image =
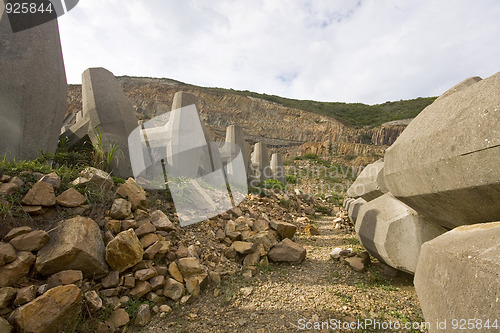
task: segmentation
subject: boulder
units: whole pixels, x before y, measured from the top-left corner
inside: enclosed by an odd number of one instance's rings
[[[35,256],[30,252],[19,252],[16,259],[12,262],[0,268],[0,287],[4,287],[11,286],[19,282],[23,278],[27,277],[33,264],[35,261]]]
[[[297,264],[303,261],[306,255],[306,249],[296,243],[292,241],[288,238],[286,238],[280,242],[269,251],[268,256],[272,261],[281,262],[288,262],[292,263]]]
[[[72,182],[72,185],[77,186],[84,186],[96,190],[105,192],[110,191],[113,185],[113,181],[110,175],[106,172],[102,170],[91,167],[88,167],[81,171],[79,177]]]
[[[147,281],[138,281],[135,286],[131,291],[130,289],[130,296],[134,297],[134,298],[138,299],[142,297],[153,290],[153,288],[151,284]]]
[[[413,274],[415,270],[420,252],[420,248],[423,243],[432,239],[447,231],[438,225],[433,223],[406,205],[395,198],[389,192],[363,205],[360,209],[357,222],[355,228],[357,234],[362,244],[370,254],[394,268]]]
[[[65,191],[56,197],[56,203],[61,206],[71,208],[77,207],[86,203],[86,198],[79,192],[73,188],[70,188]]]
[[[50,184],[43,182],[38,182],[34,184],[34,185],[22,199],[22,204],[26,205],[35,206],[54,206],[56,203],[56,199],[54,189]]]
[[[11,324],[5,319],[1,317],[0,318],[0,332],[5,333],[9,333],[13,332],[13,328]]]
[[[500,72],[486,79],[470,84],[466,84],[452,93],[438,99],[424,109],[407,127],[385,154],[384,176],[387,187],[394,196],[423,215],[438,220],[441,225],[449,229],[462,225],[496,221],[500,219],[500,207],[498,200],[500,189],[500,181],[498,165],[500,165],[500,125],[498,113],[500,106]]]
[[[165,296],[175,301],[179,300],[182,296],[184,293],[185,288],[183,284],[171,278],[167,278],[165,282],[164,288],[163,291],[164,296]]]
[[[178,268],[177,264],[175,262],[171,262],[168,268],[168,270],[171,276],[176,280],[181,283],[185,282],[184,281],[183,276],[179,269]]]
[[[247,241],[258,245],[260,244],[264,247],[265,251],[269,251],[272,247],[279,243],[278,242],[278,241],[274,236],[272,232],[268,230],[269,231],[262,231],[255,234],[251,236],[247,239]]]
[[[9,243],[13,246],[19,251],[38,251],[49,242],[50,236],[45,231],[41,230],[36,230],[18,236],[12,239]]]
[[[14,247],[10,244],[8,243],[0,242],[0,266],[4,266],[4,265],[13,261],[17,258],[16,251]]]
[[[2,287],[4,288],[0,288],[0,309],[3,309],[9,306],[13,300],[14,300],[17,293],[16,289],[11,287]]]
[[[235,249],[237,253],[244,255],[254,252],[257,248],[257,245],[253,243],[249,242],[240,241],[236,241],[231,244],[231,248],[233,248]]]
[[[43,182],[44,182],[52,186],[54,188],[58,190],[61,184],[61,179],[59,175],[58,175],[54,172],[51,173],[46,175],[45,175],[38,181]]]
[[[143,248],[133,229],[128,229],[128,230],[121,232],[106,245],[106,260],[113,270],[121,272],[129,268],[134,266],[141,261],[144,253]]]
[[[366,166],[346,193],[348,197],[356,198],[356,199],[360,197],[367,201],[372,200],[388,192],[388,190],[385,184],[383,168],[384,168],[384,160],[382,159]]]
[[[194,257],[189,257],[185,258],[180,258],[177,265],[179,270],[184,278],[188,276],[202,273],[202,268],[200,264],[200,260],[198,258]]]
[[[117,329],[123,326],[124,326],[130,322],[130,318],[127,312],[122,308],[117,308],[106,321],[107,324],[114,329]]]
[[[59,222],[57,226],[50,234],[51,238],[49,243],[39,251],[35,266],[38,272],[45,276],[49,276],[62,270],[80,270],[84,276],[90,278],[103,276],[108,273],[108,266],[105,260],[105,249],[101,234],[99,227],[92,219],[80,216],[79,216]]]
[[[483,328],[476,331],[490,331],[483,325],[488,318],[491,325],[498,317],[498,309],[500,290],[500,282],[498,275],[500,268],[500,263],[498,259],[500,254],[500,222],[492,222],[458,227],[423,244],[415,274],[414,284],[425,320],[432,325],[429,332],[456,332],[451,325],[453,319],[462,319],[471,318],[482,319]],[[435,325],[436,321],[447,322],[446,329],[438,329]],[[497,331],[496,327],[491,331]]]
[[[284,238],[292,238],[294,235],[296,231],[296,226],[290,223],[286,222],[276,222],[276,229],[281,237]]]
[[[76,319],[81,310],[81,305],[83,297],[80,289],[74,285],[67,285],[53,288],[31,302],[16,309],[12,315],[13,322],[20,331],[28,333],[36,333],[40,332],[55,333],[59,332],[64,329]]]
[[[113,203],[110,211],[110,215],[113,219],[122,220],[127,218],[131,213],[131,203],[125,199],[119,198],[115,199]]]
[[[28,233],[32,231],[32,228],[27,226],[21,226],[23,227],[19,227],[11,229],[3,239],[6,242],[8,242],[14,238],[22,234]]]
[[[168,232],[174,230],[175,228],[174,224],[170,221],[168,217],[160,210],[157,210],[152,213],[151,212],[150,219],[151,223],[155,226],[157,230],[162,231],[166,231]]]
[[[142,187],[137,184],[133,178],[128,178],[124,184],[121,184],[117,191],[117,194],[124,198],[129,200],[134,211],[137,209],[145,209],[147,206],[147,202],[146,193]]]
[[[54,274],[50,276],[47,280],[48,287],[49,289],[57,286],[64,285],[75,284],[75,285],[79,283],[83,280],[83,275],[81,271],[77,270],[66,270]]]
[[[360,197],[361,198],[356,199],[352,202],[349,205],[348,215],[351,222],[355,225],[356,223],[359,211],[362,206],[367,201]]]
[[[17,306],[23,305],[27,303],[32,301],[36,296],[36,293],[37,289],[35,285],[31,285],[26,287],[18,289],[16,295],[16,297],[14,301],[14,305]]]

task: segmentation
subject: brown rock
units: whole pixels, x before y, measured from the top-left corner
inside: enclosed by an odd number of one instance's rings
[[[15,310],[12,316],[14,324],[20,331],[28,333],[36,333],[40,332],[49,333],[56,333],[66,328],[68,324],[73,322],[79,314],[81,310],[82,294],[81,290],[75,285],[66,285],[57,287],[49,290],[44,294],[31,302]]]
[[[153,289],[150,283],[146,281],[139,281],[141,282],[137,282],[135,287],[131,290],[130,291],[130,296],[134,297],[135,298],[140,298],[147,294],[148,293]]]
[[[99,296],[97,292],[94,290],[92,290],[85,293],[84,296],[86,302],[87,308],[88,308],[90,313],[93,314],[100,310],[102,308],[103,304],[102,300]]]
[[[44,182],[37,182],[27,193],[22,200],[22,204],[26,205],[37,206],[54,206],[56,203],[56,199],[54,191],[54,188],[50,185]]]
[[[306,234],[309,235],[318,235],[320,234],[319,231],[316,226],[312,225],[306,225],[304,229]]]
[[[7,320],[1,317],[0,318],[0,332],[5,333],[9,333],[13,332],[13,328]]]
[[[233,231],[235,232],[231,232],[227,233],[227,237],[232,241],[241,241],[242,239],[242,234],[241,232]]]
[[[118,271],[111,271],[101,282],[103,288],[108,289],[106,288],[111,288],[116,287],[119,285],[120,281],[120,276]]]
[[[154,233],[156,231],[156,227],[149,222],[145,222],[147,223],[143,223],[139,228],[135,229],[135,232],[138,238],[150,233]]]
[[[154,268],[150,268],[148,269],[144,269],[135,271],[134,276],[136,280],[142,281],[149,280],[149,279],[154,277],[157,276],[157,273],[155,269]]]
[[[48,276],[58,272],[63,268],[71,270],[80,270],[85,277],[102,277],[108,273],[108,266],[105,260],[105,248],[99,227],[92,219],[80,216],[77,216],[73,218],[59,222],[57,226],[51,234],[51,241],[39,251],[37,257],[35,266],[38,272],[44,276]]]
[[[183,284],[173,279],[169,278],[167,279],[166,279],[163,291],[164,296],[170,298],[175,301],[180,299],[184,293],[185,288]]]
[[[271,249],[268,254],[269,259],[277,262],[282,261],[289,262],[297,264],[301,262],[305,258],[306,254],[306,249],[299,245],[300,244],[295,243],[288,238],[286,238]]]
[[[17,293],[16,289],[11,287],[3,287],[5,288],[0,288],[0,309],[3,309],[9,306],[10,304],[14,299]]]
[[[196,277],[192,276],[185,278],[186,291],[195,298],[198,298],[200,294],[201,291],[199,281]]]
[[[150,218],[150,214],[146,211],[142,209],[136,209],[134,213],[134,219],[138,221],[145,220],[143,219],[148,219]]]
[[[124,286],[127,288],[131,289],[135,287],[136,282],[134,277],[132,276],[125,276],[124,279]]]
[[[113,219],[117,219],[122,220],[127,218],[131,213],[131,203],[124,199],[120,198],[116,199],[115,199],[113,203],[110,211],[110,215]]]
[[[83,279],[83,275],[81,271],[77,270],[66,270],[54,274],[50,276],[47,280],[48,287],[49,289],[60,285],[76,284],[80,283]]]
[[[154,258],[156,254],[160,252],[164,247],[164,242],[167,242],[165,241],[157,241],[146,249],[144,253],[144,258],[150,260]]]
[[[13,261],[16,259],[16,251],[12,245],[8,243],[0,242],[0,266],[4,266],[4,265]]]
[[[129,229],[129,230],[121,232],[112,240],[108,244],[106,247],[106,260],[113,270],[122,272],[128,268],[132,267],[141,261],[144,253],[142,246],[133,229]]]
[[[35,261],[35,256],[30,252],[20,252],[17,257],[14,261],[0,268],[0,287],[7,287],[19,282],[22,278],[27,277],[33,264]]]
[[[13,246],[19,251],[38,251],[50,241],[50,237],[45,231],[41,230],[36,230],[18,236],[12,239],[9,243]]]
[[[109,231],[115,235],[119,233],[122,229],[122,221],[120,220],[111,219],[106,221],[106,227]]]
[[[104,171],[92,167],[88,167],[82,171],[77,179],[76,179],[71,183],[75,186],[84,186],[100,191],[105,192],[110,191],[113,185],[113,181],[110,175]]]
[[[260,253],[257,249],[256,251],[246,255],[243,261],[243,265],[248,267],[249,266],[254,266],[258,264],[260,259]]]
[[[152,213],[151,212],[150,219],[151,223],[155,226],[157,230],[170,232],[169,231],[175,230],[175,226],[161,210],[157,210]]]
[[[25,213],[30,215],[32,216],[36,216],[45,214],[47,212],[47,208],[42,206],[30,206],[22,205],[22,208]]]
[[[35,285],[30,285],[32,286],[25,287],[17,290],[16,299],[15,297],[14,304],[16,306],[20,306],[32,301],[35,298],[37,289]]]
[[[177,264],[175,262],[171,262],[168,269],[171,276],[176,280],[181,283],[185,282],[184,281],[182,274],[178,268]]]
[[[276,229],[281,237],[284,238],[292,238],[294,235],[296,231],[296,226],[290,223],[284,222],[277,222],[276,225]]]
[[[120,327],[124,326],[130,322],[130,319],[128,314],[125,310],[125,309],[120,308],[116,310],[115,310],[106,322],[108,325],[116,329]]]
[[[51,173],[46,175],[45,175],[38,181],[43,182],[44,182],[50,185],[54,188],[57,189],[60,187],[61,183],[61,178],[54,172]]]
[[[14,238],[20,235],[31,232],[32,230],[32,228],[27,226],[21,226],[23,227],[19,227],[11,229],[7,235],[5,236],[3,240],[6,242],[8,242]]]
[[[4,196],[4,197],[13,195],[14,194],[18,191],[19,186],[13,183],[1,183],[0,186],[0,196]]]
[[[257,219],[252,226],[252,230],[258,232],[264,231],[269,229],[269,222],[264,219],[260,218],[262,219]]]
[[[202,273],[202,267],[201,267],[199,259],[194,257],[189,257],[185,258],[180,258],[178,261],[177,265],[179,270],[184,278],[188,276]]]
[[[141,237],[140,240],[142,247],[145,248],[149,247],[149,246],[158,241],[159,241],[159,236],[153,233],[149,233]]]
[[[237,252],[244,255],[247,254],[254,252],[257,248],[257,245],[253,243],[250,242],[236,241],[232,243],[231,247],[235,249],[236,251]]]
[[[56,197],[56,203],[61,206],[71,208],[78,207],[86,203],[86,198],[79,192],[75,189],[73,188],[69,188],[61,194],[60,195]]]
[[[184,258],[189,256],[189,254],[186,246],[180,245],[175,253],[178,258]]]
[[[365,269],[365,264],[363,263],[363,259],[357,256],[353,256],[355,257],[345,257],[344,259],[354,271],[359,272],[363,272]]]
[[[153,290],[157,290],[163,287],[163,286],[165,282],[165,276],[161,275],[160,275],[150,279],[149,281],[153,289]]]
[[[265,251],[269,251],[272,247],[279,243],[278,242],[273,235],[272,231],[266,230],[268,231],[262,231],[255,234],[251,236],[246,240],[257,245],[261,245],[264,247]]]
[[[139,226],[137,226],[137,221],[133,220],[122,220],[121,223],[121,231],[124,231],[130,229],[130,228],[135,229]]]
[[[151,315],[150,306],[147,304],[141,304],[139,307],[136,318],[134,324],[138,326],[146,326],[151,320]]]
[[[133,178],[128,178],[128,180],[117,189],[117,194],[124,198],[128,199],[131,202],[132,208],[134,211],[139,208],[142,209],[147,209],[147,202],[146,193],[143,188],[138,185]]]

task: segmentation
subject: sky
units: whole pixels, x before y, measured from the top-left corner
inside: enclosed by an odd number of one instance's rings
[[[500,70],[500,1],[495,0],[205,0],[81,0],[75,8],[58,19],[68,83],[81,83],[81,72],[90,67],[103,67],[118,75],[169,78],[201,86],[247,90],[297,99],[374,104],[420,97],[437,96],[468,77],[474,76],[489,77]]]

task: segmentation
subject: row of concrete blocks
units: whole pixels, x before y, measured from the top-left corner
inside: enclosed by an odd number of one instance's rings
[[[467,79],[446,92],[417,116],[387,151],[384,159],[367,166],[348,190],[344,205],[362,244],[371,254],[392,267],[415,275],[415,286],[426,321],[430,322],[430,332],[453,332],[452,320],[474,320],[475,331],[488,331],[486,324],[499,326],[497,315],[500,310],[500,263],[498,259],[500,253],[500,192],[500,77],[498,73],[484,80],[478,77]],[[477,322],[482,322],[482,328],[478,328]]]

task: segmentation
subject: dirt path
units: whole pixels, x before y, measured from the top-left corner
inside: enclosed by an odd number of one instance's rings
[[[368,318],[383,321],[393,321],[408,322],[423,321],[417,298],[411,282],[411,276],[406,275],[389,280],[381,274],[382,265],[375,260],[371,267],[364,273],[353,272],[345,263],[330,258],[329,254],[334,247],[362,249],[354,235],[341,229],[334,229],[333,218],[324,216],[314,221],[321,234],[317,236],[308,236],[301,231],[295,240],[307,249],[307,257],[300,265],[278,264],[272,263],[266,268],[262,268],[255,276],[248,280],[237,274],[224,277],[221,286],[205,289],[199,299],[183,306],[176,305],[166,317],[157,319],[140,332],[263,332],[324,332],[349,330],[334,330],[332,325],[318,329],[309,329],[323,322],[351,322]],[[366,328],[358,332],[381,331]]]

